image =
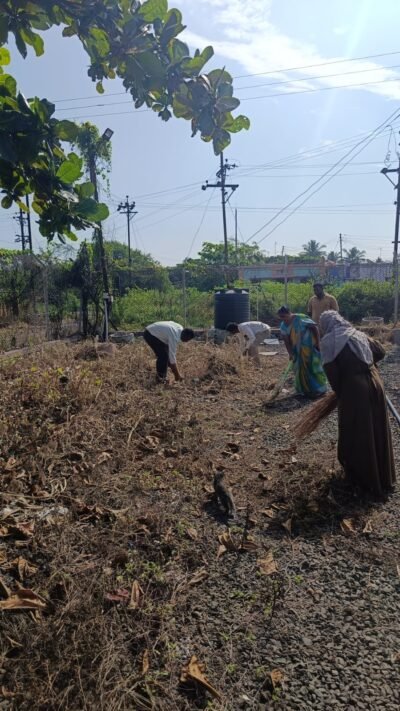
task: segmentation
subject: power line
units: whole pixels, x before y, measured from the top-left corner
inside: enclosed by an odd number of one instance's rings
[[[316,68],[338,64],[379,58],[397,55],[400,54],[400,50],[396,51],[369,55],[358,57],[344,59],[332,60],[325,62],[280,69],[271,70],[255,73],[233,76],[234,80],[259,76],[264,76],[273,75],[295,71]],[[70,98],[66,98],[55,100],[55,104],[64,102],[94,99],[98,98],[98,93],[94,96],[86,96]],[[108,94],[108,96],[112,96],[127,95],[126,91],[121,92],[116,92]]]
[[[353,147],[319,178],[292,200],[273,217],[251,236],[247,241],[248,242],[252,239],[282,214],[283,210],[289,208],[302,197],[306,196],[304,200],[279,223],[262,238],[258,243],[259,244],[271,234],[293,214],[298,209],[306,202],[328,182],[336,175],[334,174],[329,177],[329,173],[336,168],[339,168],[338,172],[348,165],[355,156],[351,156],[349,160],[341,166],[342,161],[360,146],[362,148],[354,155],[358,155],[376,136],[374,135],[381,130],[394,118],[399,116],[397,108],[391,115],[376,128],[366,137],[361,140]],[[327,176],[327,180],[314,191],[310,193],[313,187],[318,185]]]
[[[204,210],[202,214],[200,222],[191,242],[189,250],[187,256],[186,256],[184,261],[186,261],[190,256],[196,240],[201,229],[209,207],[211,200],[213,197],[215,193],[215,187],[210,194],[209,198],[204,208]]]
[[[365,69],[356,69],[351,71],[331,74],[324,74],[320,75],[284,80],[283,81],[255,84],[242,87],[235,87],[235,91],[248,90],[262,87],[275,86],[312,81],[316,80],[347,76],[347,75],[356,74],[387,71],[392,69],[396,69],[400,67],[400,65],[397,64],[384,67],[377,67]]]
[[[271,94],[247,97],[242,97],[241,102],[280,97],[285,97],[300,94],[319,93],[317,92],[356,88],[361,88],[366,86],[398,82],[400,83],[400,77],[390,79],[386,79],[360,83],[347,84],[325,87],[320,87],[309,89],[305,89],[297,91],[284,91]],[[131,105],[132,101],[123,101],[121,102],[111,102],[99,104],[74,107],[69,107],[62,109],[56,109],[58,112],[73,111],[96,108],[123,105]],[[122,115],[130,112],[134,115],[138,113],[151,111],[151,109],[133,109],[133,111],[125,112],[126,111],[111,113],[93,114],[86,116],[74,116],[74,120],[87,117],[103,116]]]

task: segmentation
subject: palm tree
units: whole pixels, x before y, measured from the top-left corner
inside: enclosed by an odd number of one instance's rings
[[[358,263],[364,259],[365,257],[365,250],[360,250],[356,247],[352,247],[351,249],[345,251],[346,256],[345,257],[345,261],[354,264],[354,263]]]
[[[330,261],[334,262],[338,262],[340,259],[340,253],[338,252],[332,251],[328,253],[327,258]]]
[[[326,252],[326,245],[320,243],[315,240],[310,240],[308,243],[303,245],[303,255],[307,257],[317,258],[320,257],[325,256]]]

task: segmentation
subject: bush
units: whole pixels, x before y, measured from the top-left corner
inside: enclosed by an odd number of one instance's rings
[[[139,330],[151,323],[160,320],[173,320],[180,323],[184,323],[184,307],[182,290],[177,288],[171,288],[165,291],[137,289],[131,289],[126,296],[116,299],[113,306],[112,319],[115,324]],[[187,324],[192,327],[209,327],[213,322],[213,295],[206,292],[201,292],[191,287],[186,294],[186,302]]]

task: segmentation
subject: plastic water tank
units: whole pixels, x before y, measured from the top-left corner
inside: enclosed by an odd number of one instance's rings
[[[241,323],[250,320],[250,306],[249,291],[244,289],[226,289],[215,292],[214,311],[214,324],[215,328],[224,330],[229,322]]]

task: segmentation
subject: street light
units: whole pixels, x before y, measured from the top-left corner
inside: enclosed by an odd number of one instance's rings
[[[102,136],[102,139],[107,141],[111,140],[112,136],[113,136],[114,132],[112,129],[108,128],[106,128]]]

